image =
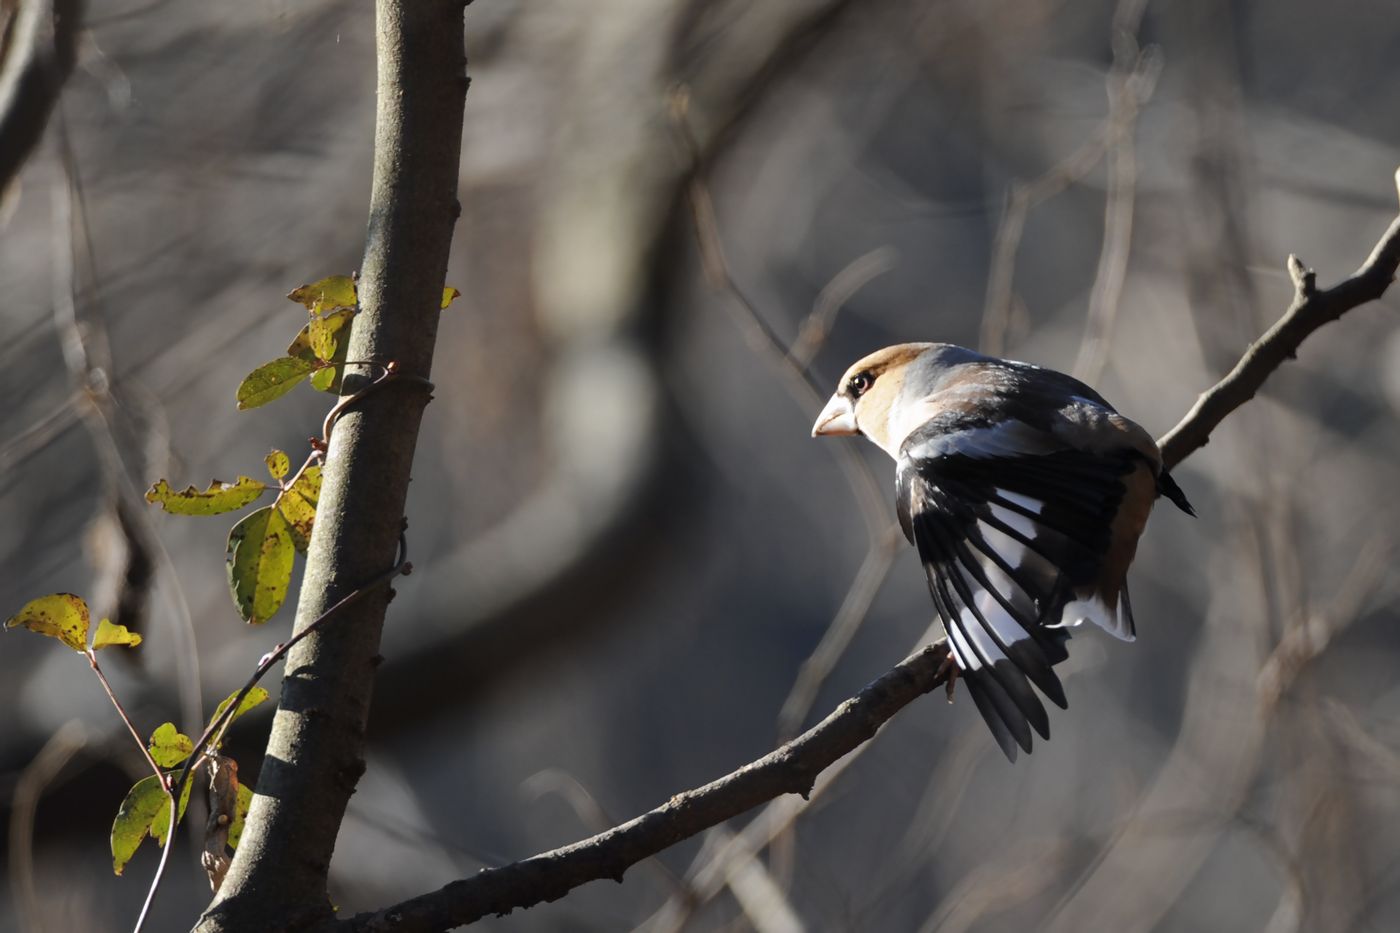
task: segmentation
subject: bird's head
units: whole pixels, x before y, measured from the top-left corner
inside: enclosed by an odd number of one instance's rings
[[[951,366],[980,358],[977,354],[954,345],[939,343],[907,343],[887,347],[868,355],[851,366],[840,379],[836,391],[817,418],[812,430],[812,436],[863,435],[894,456],[912,424],[902,423],[913,413],[907,401],[927,396],[937,381]]]

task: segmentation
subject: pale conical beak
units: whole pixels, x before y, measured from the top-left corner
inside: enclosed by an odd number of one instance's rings
[[[832,397],[817,418],[812,430],[812,437],[854,435],[859,433],[854,409],[850,399],[838,394]]]

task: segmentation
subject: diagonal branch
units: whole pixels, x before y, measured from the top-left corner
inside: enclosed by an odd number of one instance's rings
[[[1230,414],[1255,396],[1269,376],[1287,360],[1295,357],[1303,341],[1315,331],[1358,306],[1380,298],[1393,281],[1400,263],[1400,216],[1395,217],[1363,265],[1355,273],[1330,289],[1317,290],[1314,272],[1305,268],[1295,255],[1288,258],[1288,270],[1295,289],[1294,300],[1283,316],[1261,337],[1248,347],[1232,371],[1214,386],[1202,394],[1184,418],[1158,441],[1165,465],[1170,469],[1207,443],[1213,430]],[[1397,188],[1400,192],[1400,169],[1396,174]]]
[[[664,804],[628,822],[568,846],[478,874],[382,910],[322,927],[352,933],[392,929],[399,933],[432,933],[559,898],[586,882],[608,878],[620,881],[628,867],[704,830],[787,793],[807,794],[821,772],[875,735],[886,720],[919,697],[946,681],[947,648],[942,641],[920,650],[841,705],[817,726],[762,758],[697,789],[680,793]],[[1175,466],[1206,443],[1211,432],[1226,416],[1250,399],[1273,371],[1317,328],[1385,292],[1400,265],[1400,218],[1395,219],[1358,272],[1329,290],[1317,291],[1313,274],[1292,256],[1289,263],[1297,294],[1285,316],[1247,350],[1231,374],[1201,397],[1185,418],[1161,441],[1167,466]]]
[[[429,933],[472,922],[486,916],[558,899],[585,882],[609,878],[620,881],[629,866],[701,831],[785,793],[808,794],[820,771],[874,736],[881,726],[899,710],[946,681],[947,647],[941,642],[921,649],[842,704],[822,722],[792,742],[714,782],[677,795],[658,808],[610,830],[565,847],[498,868],[489,869],[433,892],[375,913],[359,915],[338,927],[356,933],[392,929],[397,933]]]

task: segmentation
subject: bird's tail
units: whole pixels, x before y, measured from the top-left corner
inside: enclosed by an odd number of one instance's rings
[[[1194,517],[1196,513],[1186,496],[1184,492],[1167,471],[1163,470],[1157,478],[1157,489],[1159,494],[1166,497],[1185,513]]]

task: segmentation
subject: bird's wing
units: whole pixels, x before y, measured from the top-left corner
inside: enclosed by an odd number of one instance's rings
[[[1016,746],[1031,751],[1031,727],[1048,739],[1048,716],[1030,684],[1063,709],[1067,702],[1053,666],[1067,657],[1061,614],[1079,590],[1094,583],[1110,543],[1114,518],[1125,493],[1123,477],[1139,466],[1140,455],[1130,449],[1115,453],[1079,451],[1041,428],[1013,419],[992,423],[952,414],[932,420],[906,438],[898,463],[897,485],[900,522],[924,562],[934,603],[948,633],[949,647],[975,702],[1007,756],[1014,759]],[[1122,612],[1130,637],[1132,624],[1125,605]]]

